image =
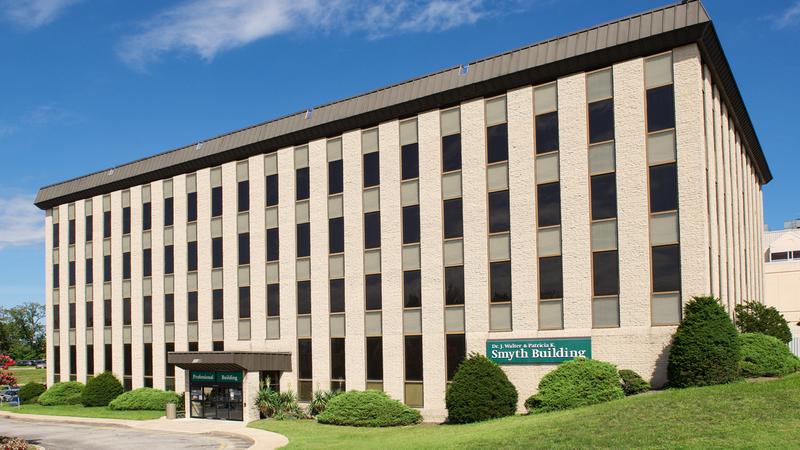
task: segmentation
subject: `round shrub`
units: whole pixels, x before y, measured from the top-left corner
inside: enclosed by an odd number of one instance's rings
[[[422,420],[419,411],[409,407],[379,391],[348,391],[331,398],[324,411],[317,415],[318,422],[326,424],[365,427],[384,427],[409,425],[418,423]]]
[[[626,396],[634,395],[646,392],[648,392],[651,388],[650,384],[646,381],[638,374],[634,370],[623,369],[618,371],[621,381],[623,391]]]
[[[84,385],[78,382],[71,381],[65,382],[55,383],[39,396],[39,404],[46,406],[65,405],[77,405],[81,403],[81,398],[84,387]]]
[[[88,379],[81,401],[83,405],[88,407],[93,406],[106,406],[124,391],[122,384],[111,372],[104,372],[96,376]]]
[[[517,407],[518,395],[516,388],[508,379],[505,373],[497,364],[480,354],[472,353],[460,364],[446,393],[446,406],[448,410],[448,422],[453,423],[468,423],[514,415]]]
[[[20,388],[18,394],[19,398],[24,402],[28,402],[33,399],[39,396],[46,391],[46,386],[40,383],[34,382],[29,382]]]
[[[789,343],[793,337],[787,322],[783,316],[776,308],[766,306],[758,301],[747,301],[743,303],[735,306],[736,320],[736,325],[740,332],[745,333],[760,333],[775,337],[785,343]]]
[[[173,403],[178,404],[180,400],[178,394],[172,391],[164,391],[147,387],[143,387],[132,391],[125,392],[120,395],[109,403],[109,408],[113,410],[164,410],[167,403]]]
[[[742,375],[746,377],[773,376],[783,376],[800,370],[800,359],[793,355],[787,345],[775,337],[757,333],[745,333],[739,335],[742,357],[741,365]]]
[[[525,405],[529,412],[537,413],[567,409],[596,404],[624,397],[617,368],[612,364],[602,361],[579,358],[561,364],[554,370],[545,375],[539,383],[538,392],[526,400]]]
[[[671,387],[703,386],[728,383],[739,379],[740,348],[736,330],[729,316],[715,297],[694,297],[686,306],[683,320],[674,334],[667,369],[668,380]]]

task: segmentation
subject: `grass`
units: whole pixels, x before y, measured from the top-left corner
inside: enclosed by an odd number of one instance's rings
[[[780,448],[796,446],[800,438],[800,373],[778,380],[755,383],[742,382],[728,385],[667,391],[627,398],[599,405],[572,410],[538,415],[512,417],[469,425],[441,425],[427,424],[397,428],[369,429],[323,425],[310,420],[286,421],[264,420],[252,422],[249,426],[279,433],[289,437],[289,448],[407,449],[416,448],[504,448],[670,448]]]
[[[46,369],[38,369],[34,367],[22,366],[13,366],[8,369],[14,373],[17,379],[17,385],[22,386],[30,382],[36,382],[45,384],[46,378]]]
[[[60,416],[121,419],[134,420],[145,420],[156,419],[164,415],[164,411],[122,411],[112,410],[107,407],[85,407],[81,405],[47,406],[36,404],[23,404],[19,408],[6,405],[0,406],[0,410],[24,414],[34,414]]]

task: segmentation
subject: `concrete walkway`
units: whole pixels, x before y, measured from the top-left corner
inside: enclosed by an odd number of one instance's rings
[[[201,435],[205,434],[230,435],[246,439],[253,443],[249,450],[261,450],[276,449],[288,444],[288,440],[285,436],[275,433],[247,427],[245,423],[232,421],[193,419],[184,419],[168,420],[164,417],[153,420],[128,420],[40,415],[15,413],[8,411],[0,411],[0,417],[7,417],[22,420],[45,422],[93,425],[111,425],[125,427],[133,429],[173,433],[181,433]]]

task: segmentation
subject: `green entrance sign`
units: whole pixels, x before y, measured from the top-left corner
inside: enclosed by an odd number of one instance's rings
[[[241,383],[243,380],[243,376],[242,372],[216,372],[216,381],[219,383]]]
[[[488,358],[501,365],[525,365],[558,363],[581,357],[591,359],[591,337],[577,337],[575,338],[511,339],[507,340],[487,340],[486,345],[486,353]]]
[[[215,373],[210,371],[191,371],[191,382],[215,382]]]
[[[235,384],[243,383],[243,372],[224,372],[202,371],[191,371],[191,382],[206,383]]]

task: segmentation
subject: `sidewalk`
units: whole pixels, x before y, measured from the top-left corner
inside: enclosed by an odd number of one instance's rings
[[[184,419],[168,420],[163,417],[159,419],[138,421],[139,420],[130,420],[76,417],[27,414],[14,413],[7,411],[0,411],[0,417],[7,417],[22,420],[32,420],[46,422],[66,423],[92,425],[111,425],[122,426],[135,429],[175,433],[200,434],[224,434],[242,437],[252,442],[249,450],[267,450],[276,449],[288,444],[288,439],[280,434],[252,428],[248,428],[244,422],[196,419]]]

